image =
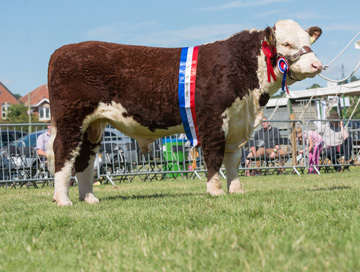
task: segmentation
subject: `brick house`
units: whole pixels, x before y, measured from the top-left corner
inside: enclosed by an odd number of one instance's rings
[[[30,92],[30,101],[32,113],[37,115],[39,117],[39,121],[44,122],[49,122],[51,118],[50,113],[49,95],[48,88],[46,84],[45,84],[43,85],[42,85]],[[26,95],[20,98],[20,102],[21,102],[26,106],[28,106],[29,102],[29,94]]]
[[[20,103],[19,101],[4,84],[0,82],[0,106],[1,104],[0,113],[0,121],[5,120],[6,118],[8,109],[10,105],[14,104],[18,104]]]

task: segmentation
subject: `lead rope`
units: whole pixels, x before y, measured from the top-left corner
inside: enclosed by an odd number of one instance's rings
[[[308,102],[305,106],[304,109],[301,114],[299,118],[299,120],[302,120],[302,118],[304,114],[309,108],[312,100],[314,96],[314,94],[313,94]]]
[[[350,116],[348,121],[350,121],[352,118],[359,104],[360,100],[360,99],[359,97],[357,103],[352,112],[351,116]]]
[[[327,65],[323,66],[323,70],[326,70],[336,59],[340,57],[343,53],[353,42],[356,38],[356,37],[360,35],[360,32],[358,32],[345,48]],[[360,61],[358,64],[351,74],[347,77],[341,80],[332,80],[326,77],[321,74],[319,74],[320,77],[326,80],[334,83],[338,83],[343,82],[350,78],[357,70],[360,66]]]
[[[268,119],[271,120],[273,116],[279,107],[280,105],[281,100],[286,96],[286,92],[284,92],[284,95],[280,98],[278,100],[275,108],[271,115]]]

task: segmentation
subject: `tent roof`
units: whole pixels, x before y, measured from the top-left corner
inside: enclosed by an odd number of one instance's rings
[[[348,96],[360,96],[360,80],[341,85],[339,85],[331,87],[320,88],[305,90],[294,91],[290,91],[290,95],[286,95],[287,98],[294,99],[309,98],[313,96],[316,97],[331,96],[335,96],[335,95],[339,96],[343,95]]]
[[[266,108],[276,107],[277,105],[282,106],[287,106],[289,98],[285,97],[281,98],[273,98],[269,99],[268,103],[266,104]]]

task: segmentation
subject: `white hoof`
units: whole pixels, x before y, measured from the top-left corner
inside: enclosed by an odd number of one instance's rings
[[[94,204],[99,203],[99,199],[97,198],[92,194],[88,194],[85,198],[80,198],[80,199],[85,201],[86,203],[90,204]]]
[[[52,202],[56,202],[58,207],[65,206],[72,206],[72,204],[71,200],[67,197],[59,198],[61,197],[55,197],[55,195],[52,199]]]
[[[222,190],[221,185],[220,183],[216,184],[214,184],[208,183],[207,188],[207,193],[211,195],[212,196],[216,196],[225,195],[225,193],[223,189]]]
[[[225,192],[221,189],[219,190],[213,190],[209,191],[209,190],[206,192],[212,196],[218,196],[225,195]]]
[[[229,188],[229,194],[244,194],[244,191],[239,180],[237,180],[232,182]]]
[[[59,207],[72,206],[73,205],[71,201],[69,200],[67,201],[55,201],[57,202],[57,206]]]
[[[212,196],[216,196],[225,195],[225,193],[222,188],[221,183],[219,179],[218,175],[219,174],[215,175],[207,182],[207,193],[211,195]]]
[[[244,194],[244,190],[242,189],[240,190],[231,190],[230,189],[229,194]]]

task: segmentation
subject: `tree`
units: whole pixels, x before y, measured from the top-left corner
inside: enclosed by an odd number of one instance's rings
[[[350,78],[350,82],[354,82],[358,80],[360,80],[360,78],[355,77],[357,76],[353,76]]]
[[[307,88],[307,89],[311,89],[320,88],[321,87],[318,83],[314,83],[313,85]]]
[[[14,94],[14,98],[15,97],[19,100],[22,96],[19,94]]]
[[[347,112],[348,112],[346,117],[349,118],[350,116],[353,112],[357,102],[360,97],[358,96],[351,96],[353,97],[349,97],[350,101],[351,101],[351,105],[348,110]],[[360,119],[360,106],[359,104],[355,111],[352,117],[352,119]],[[354,82],[355,81],[360,80],[360,79],[355,76],[353,76],[350,78],[350,82]]]
[[[9,123],[28,123],[29,121],[29,117],[27,113],[28,108],[23,104],[12,104],[8,109],[8,111],[6,121]],[[36,115],[32,114],[31,117],[32,122],[38,122],[38,118]]]
[[[285,92],[286,91],[280,90],[279,91],[275,93],[275,94],[270,97],[273,98],[279,98],[283,97],[283,96]]]

